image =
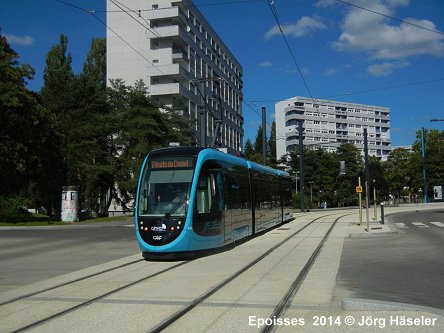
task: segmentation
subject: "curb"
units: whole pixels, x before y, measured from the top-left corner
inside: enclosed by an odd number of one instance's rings
[[[390,224],[386,224],[382,226],[382,228],[386,227],[385,229],[389,228],[388,229],[390,230],[383,231],[365,232],[367,231],[353,232],[353,231],[349,233],[348,238],[365,238],[384,237],[391,236],[399,233],[399,230],[394,226]]]

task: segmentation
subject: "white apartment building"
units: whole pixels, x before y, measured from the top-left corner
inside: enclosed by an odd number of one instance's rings
[[[294,97],[275,104],[276,132],[277,133],[276,148],[278,159],[288,152],[298,149],[299,140],[298,123],[302,120],[303,134],[304,138],[303,142],[304,146],[322,147],[328,151],[334,151],[344,142],[353,143],[363,154],[364,148],[364,128],[367,128],[367,136],[369,156],[376,156],[382,160],[386,160],[391,150],[390,131],[390,109],[385,107],[325,100],[302,97]]]
[[[163,105],[170,107],[179,100],[183,103],[181,109],[184,116],[196,121],[196,138],[205,141],[208,147],[215,134],[216,125],[219,121],[218,145],[233,153],[241,151],[243,144],[242,87],[243,68],[200,12],[191,0],[107,0],[107,80],[121,78],[128,85],[132,85],[138,80],[142,79],[148,87],[149,94],[157,101]],[[205,136],[201,136],[199,132],[205,132]]]

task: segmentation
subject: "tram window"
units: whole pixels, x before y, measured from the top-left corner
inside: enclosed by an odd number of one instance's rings
[[[218,199],[219,197],[217,181],[218,174],[211,173],[209,174],[204,174],[199,177],[196,194],[195,207],[195,212],[201,214],[216,212],[221,210]],[[219,177],[221,176],[219,173]]]
[[[211,189],[210,178],[207,176],[203,176],[199,177],[198,185],[196,195],[195,205],[197,213],[207,213],[210,211],[211,201],[211,195],[210,197]]]
[[[178,215],[184,215],[186,211],[187,199],[191,183],[193,173],[193,169],[188,169],[184,170],[152,170],[145,173],[141,185],[141,192],[142,194],[139,199],[139,214],[144,215],[162,215],[169,212],[174,208],[173,214]]]
[[[245,175],[237,173],[231,173],[226,175],[227,190],[225,195],[226,199],[227,209],[250,209],[250,203],[249,180],[248,175]]]
[[[256,174],[254,180],[253,185],[255,196],[255,207],[262,209],[271,209],[279,207],[280,195],[280,191],[279,184],[278,180],[270,176]]]

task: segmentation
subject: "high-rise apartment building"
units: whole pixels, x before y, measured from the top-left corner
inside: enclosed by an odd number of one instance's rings
[[[364,128],[367,128],[368,147],[370,156],[375,156],[385,161],[391,150],[390,131],[390,109],[385,107],[325,100],[307,98],[303,97],[295,97],[276,103],[275,107],[276,129],[277,134],[276,149],[278,159],[288,152],[298,149],[299,136],[298,129],[299,122],[303,123],[303,142],[304,146],[322,147],[328,151],[335,151],[343,142],[352,143],[363,153],[364,147]]]
[[[196,139],[208,146],[214,138],[217,127],[219,132],[217,144],[233,153],[241,151],[243,139],[242,92],[242,67],[200,12],[191,0],[107,0],[107,80],[121,78],[130,86],[138,80],[142,79],[148,87],[148,91],[151,97],[163,105],[181,110],[184,116],[196,121]]]

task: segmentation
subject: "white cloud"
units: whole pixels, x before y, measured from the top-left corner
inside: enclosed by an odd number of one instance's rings
[[[291,36],[296,38],[301,37],[308,35],[313,32],[319,30],[323,30],[327,28],[325,24],[320,21],[322,20],[318,18],[314,18],[303,16],[305,17],[300,18],[296,23],[292,24],[285,24],[281,26],[283,33],[287,36]],[[277,25],[272,28],[265,33],[265,39],[268,40],[275,36],[280,34],[279,28]]]
[[[345,18],[342,27],[342,32],[338,40],[333,43],[333,47],[340,51],[347,52],[366,53],[371,61],[379,60],[385,62],[374,64],[367,69],[369,73],[376,76],[387,75],[395,69],[407,66],[406,59],[413,56],[426,55],[438,57],[444,56],[444,36],[433,32],[416,27],[406,23],[402,23],[395,25],[387,18],[358,8],[352,7]],[[373,2],[366,1],[364,6],[370,10],[389,16],[394,16],[394,9],[398,6],[405,6],[409,4],[409,0],[378,0]],[[420,20],[408,17],[405,21],[424,27],[428,29],[437,30],[435,24],[429,20]]]
[[[325,75],[328,76],[332,76],[336,75],[339,71],[335,68],[329,68],[325,71]]]
[[[321,8],[325,8],[335,4],[337,4],[339,3],[335,0],[322,0],[318,1],[315,5],[317,7]]]
[[[375,64],[368,66],[367,71],[371,76],[379,77],[386,76],[390,75],[395,69],[409,66],[409,63],[404,61],[403,62],[399,62],[395,61],[396,62],[384,62]]]
[[[23,36],[18,36],[10,34],[4,34],[10,44],[24,46],[30,46],[34,45],[34,39],[30,36],[27,35]]]
[[[265,61],[261,63],[258,65],[261,67],[270,67],[272,66],[272,62],[268,61]]]

